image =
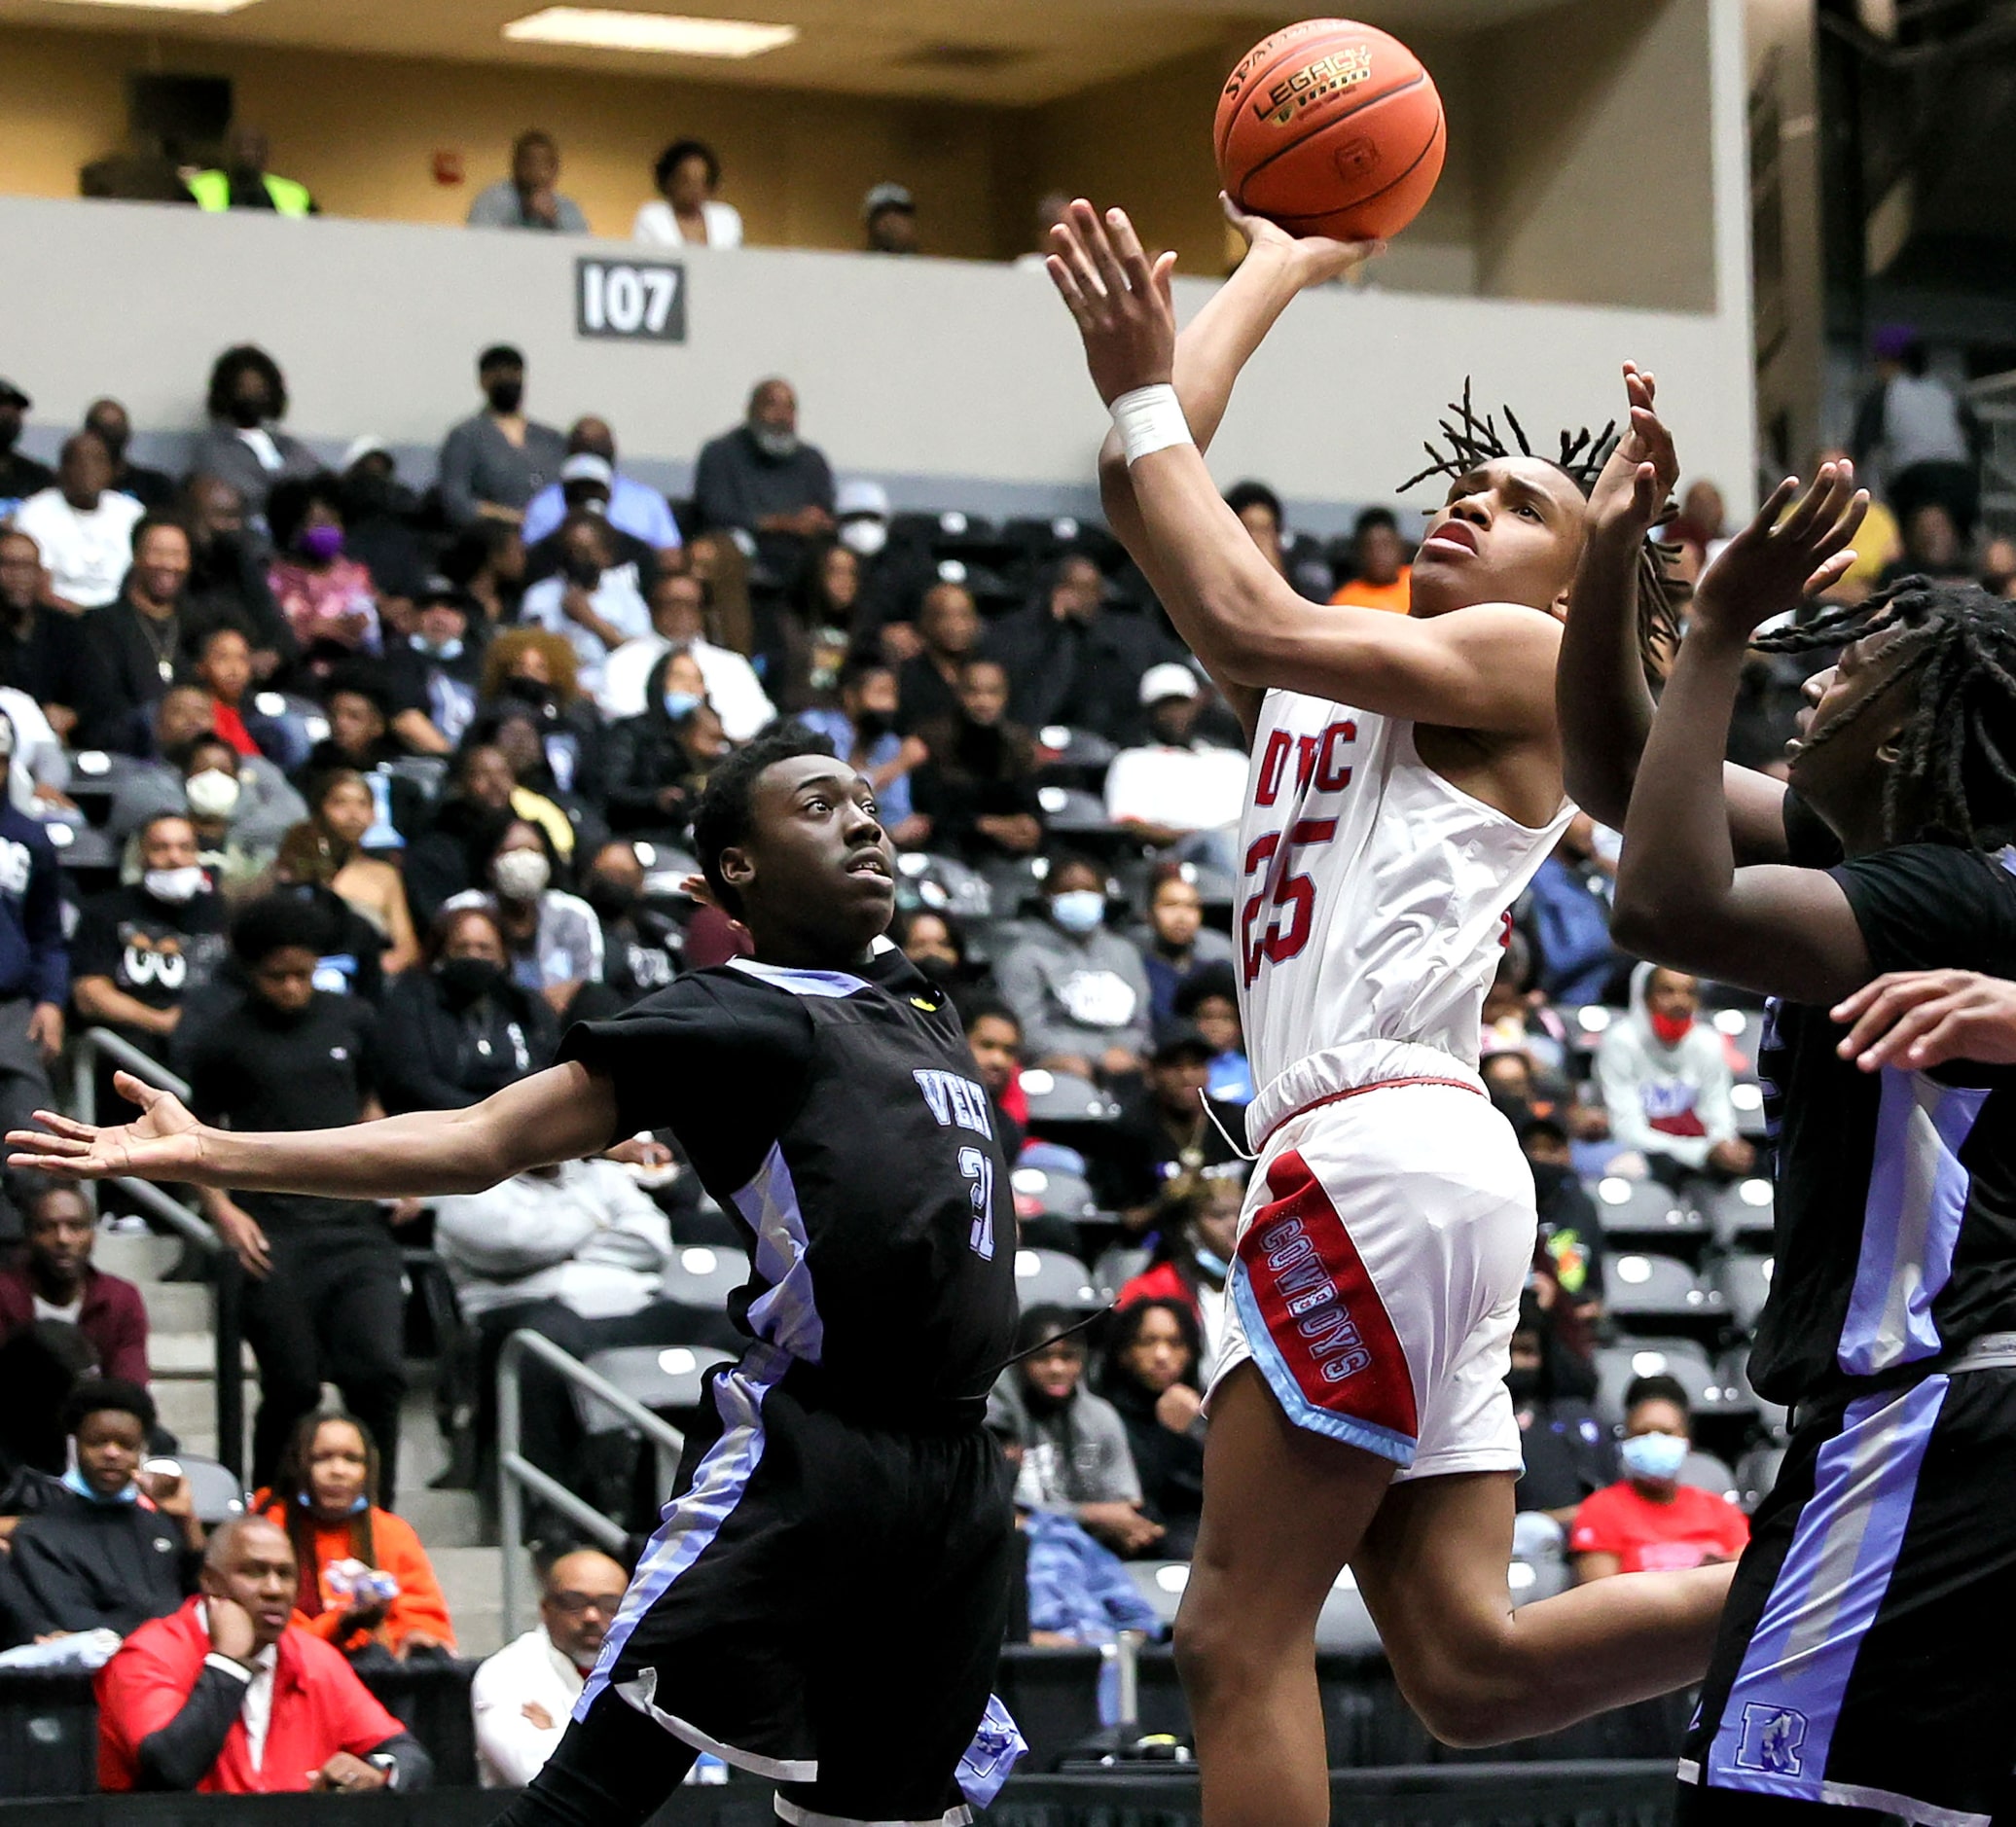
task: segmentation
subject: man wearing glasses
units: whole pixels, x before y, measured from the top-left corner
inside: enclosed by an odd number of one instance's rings
[[[528,1783],[557,1746],[624,1595],[629,1577],[618,1561],[595,1550],[585,1550],[558,1557],[545,1573],[538,1625],[485,1661],[474,1677],[471,1698],[483,1786],[520,1788]]]

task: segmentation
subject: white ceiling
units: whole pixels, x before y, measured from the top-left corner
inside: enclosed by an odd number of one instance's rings
[[[1293,11],[1216,0],[594,0],[597,4],[797,24],[802,34],[794,44],[745,60],[702,59],[515,44],[500,36],[505,22],[538,9],[545,0],[257,0],[234,14],[215,16],[32,0],[0,0],[0,21],[162,37],[306,47],[465,61],[610,69],[688,80],[1015,104],[1041,102],[1188,54],[1234,47],[1298,16]],[[1360,16],[1398,34],[1462,31],[1541,10],[1561,0],[1366,0]]]

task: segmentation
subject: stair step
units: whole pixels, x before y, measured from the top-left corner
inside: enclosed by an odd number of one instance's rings
[[[139,1282],[139,1288],[152,1333],[203,1336],[213,1323],[211,1290],[203,1283],[150,1280]]]
[[[481,1507],[476,1492],[464,1490],[436,1490],[411,1481],[402,1469],[398,1498],[398,1514],[415,1529],[430,1555],[446,1550],[484,1546]],[[402,1463],[405,1450],[402,1438]]]
[[[149,1365],[154,1379],[186,1379],[198,1380],[214,1379],[216,1364],[216,1343],[213,1333],[202,1331],[152,1332],[149,1341]],[[241,1349],[242,1368],[249,1376],[257,1370],[248,1344]]]
[[[164,1276],[180,1258],[184,1247],[179,1239],[143,1233],[119,1233],[99,1231],[94,1237],[92,1261],[101,1271],[143,1284]]]
[[[502,1550],[497,1548],[452,1547],[429,1552],[455,1628],[458,1649],[466,1657],[485,1657],[502,1646],[504,1640],[501,1594]],[[527,1556],[524,1560],[523,1603],[527,1611],[518,1624],[521,1630],[530,1626],[537,1588]]]

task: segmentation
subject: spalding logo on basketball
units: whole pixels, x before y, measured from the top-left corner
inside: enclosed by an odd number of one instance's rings
[[[1441,174],[1446,149],[1446,122],[1436,87],[1414,54],[1385,31],[1353,21],[1322,18],[1292,25],[1266,38],[1241,60],[1226,81],[1216,115],[1214,142],[1221,182],[1240,209],[1270,218],[1293,233],[1358,239],[1390,237],[1408,225],[1429,198]]]

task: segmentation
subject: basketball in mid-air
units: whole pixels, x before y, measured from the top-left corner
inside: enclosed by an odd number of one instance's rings
[[[1286,27],[1263,40],[1240,61],[1226,80],[1216,113],[1214,146],[1223,188],[1242,211],[1267,217],[1293,234],[1363,239],[1390,237],[1410,224],[1431,196],[1444,165],[1447,130],[1440,95],[1422,64],[1407,47],[1381,29],[1345,19],[1316,18]]]

